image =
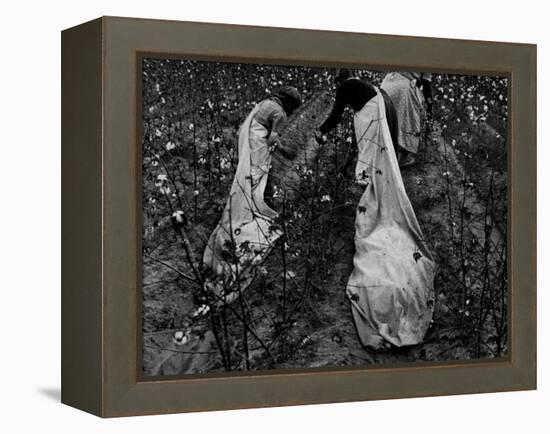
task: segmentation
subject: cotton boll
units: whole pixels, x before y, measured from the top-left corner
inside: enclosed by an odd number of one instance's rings
[[[176,345],[180,346],[185,345],[189,342],[190,338],[190,333],[188,330],[185,334],[183,331],[175,331],[173,335],[173,341]]]
[[[181,224],[184,223],[185,219],[184,216],[184,212],[181,210],[177,210],[179,211],[174,212],[172,216],[173,216],[176,221],[176,222]]]

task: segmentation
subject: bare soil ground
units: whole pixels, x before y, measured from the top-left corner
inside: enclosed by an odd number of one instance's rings
[[[491,313],[478,313],[468,300],[488,287],[481,276],[487,264],[494,268],[505,240],[497,225],[489,225],[485,189],[468,183],[488,182],[488,169],[478,168],[478,180],[465,179],[461,150],[444,141],[437,124],[427,136],[416,165],[402,170],[403,179],[421,227],[437,258],[439,269],[436,279],[436,300],[434,321],[423,344],[406,348],[377,352],[363,349],[357,337],[345,288],[352,269],[355,206],[362,192],[359,187],[333,185],[330,204],[325,208],[315,208],[312,215],[323,221],[318,230],[331,226],[322,244],[296,257],[291,254],[295,237],[320,236],[323,232],[308,234],[299,222],[304,216],[294,215],[297,222],[286,227],[286,239],[281,239],[264,265],[268,276],[285,271],[283,278],[269,281],[261,274],[245,293],[246,304],[250,312],[250,320],[258,338],[250,337],[250,357],[252,369],[329,367],[493,357],[505,347],[505,342],[494,342],[495,328],[500,326],[496,313],[490,322]],[[188,320],[200,302],[179,274],[168,266],[183,261],[175,237],[159,236],[157,246],[149,252],[151,257],[161,258],[164,263],[144,258],[145,280],[143,290],[144,328],[143,369],[148,375],[171,375],[219,371],[224,369],[207,317],[190,325]],[[273,167],[272,188],[276,195],[271,200],[278,211],[285,205],[287,213],[299,212],[298,204],[308,200],[307,192],[316,181],[306,174],[311,170],[314,176],[339,178],[333,169],[336,160],[344,158],[342,144],[331,142],[320,148],[311,138],[311,131],[328,112],[327,93],[318,93],[295,117],[286,135],[286,140],[301,150],[295,161],[278,158]],[[205,210],[199,221],[194,222],[192,244],[198,255],[202,254],[204,243],[219,217],[221,203]],[[190,331],[186,345],[177,345],[172,338],[176,331]],[[230,331],[238,329],[239,321],[227,310],[225,320]],[[478,325],[493,324],[485,331],[476,334],[477,343],[468,335]],[[308,260],[320,252],[324,262],[313,266]],[[464,257],[468,253],[469,262],[469,272],[464,272]],[[479,140],[489,140],[483,134],[497,134],[483,129]],[[281,263],[285,253],[291,256],[283,269]],[[236,141],[235,131],[224,131],[227,135]],[[277,192],[287,191],[284,204]],[[242,369],[243,365],[234,359],[235,370]],[[232,353],[239,354],[240,348],[236,342]],[[467,253],[463,247],[471,244],[473,250]],[[481,346],[499,349],[480,351]],[[284,248],[286,243],[290,244],[290,252]],[[458,237],[462,246],[455,245]]]

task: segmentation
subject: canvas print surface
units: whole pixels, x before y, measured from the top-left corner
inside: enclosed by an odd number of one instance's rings
[[[397,70],[391,71],[204,61],[147,57],[141,59],[139,103],[142,185],[141,371],[146,377],[282,369],[363,366],[412,362],[490,359],[506,356],[508,343],[507,244],[507,168],[508,78],[497,76]]]

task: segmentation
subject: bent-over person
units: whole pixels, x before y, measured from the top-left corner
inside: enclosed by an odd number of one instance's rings
[[[422,233],[404,186],[389,125],[388,109],[382,92],[373,86],[368,88],[359,84],[359,80],[349,79],[338,86],[337,100],[330,116],[322,125],[317,135],[333,126],[342,112],[342,101],[356,101],[354,108],[354,126],[357,148],[357,163],[355,169],[355,181],[365,188],[356,209],[353,268],[346,287],[346,293],[350,301],[356,329],[361,342],[364,346],[375,350],[393,346],[400,347],[421,343],[431,323],[434,304],[434,283],[435,263]],[[368,99],[360,98],[348,88],[361,90]],[[347,75],[340,72],[338,76]]]
[[[415,156],[418,152],[424,124],[427,116],[431,116],[432,108],[432,93],[431,86],[432,76],[430,73],[408,72],[388,72],[384,78],[380,87],[388,94],[392,101],[397,113],[398,123],[398,139],[399,145],[403,150],[400,155],[400,166],[404,167],[412,165],[416,163]]]
[[[288,117],[301,105],[301,98],[297,88],[286,86],[276,91],[268,98],[257,104],[240,127],[238,145],[238,164],[228,199],[221,218],[209,239],[203,257],[203,265],[207,271],[208,278],[206,283],[209,289],[223,301],[230,302],[238,296],[252,281],[255,267],[264,261],[269,254],[275,242],[283,234],[274,221],[279,214],[265,203],[264,194],[271,166],[272,154],[276,149],[288,157],[293,158],[293,151],[285,148],[281,145],[280,136]]]

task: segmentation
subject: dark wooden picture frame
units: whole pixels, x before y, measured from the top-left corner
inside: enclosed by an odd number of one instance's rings
[[[536,388],[536,45],[286,29],[104,17],[62,32],[62,402],[103,417],[380,399],[532,389]],[[137,99],[137,62],[143,52],[205,59],[249,61],[304,65],[363,67],[494,73],[509,76],[509,232],[509,356],[499,359],[367,367],[261,371],[252,373],[211,374],[186,378],[143,379],[136,359],[140,345],[139,283],[140,275],[140,195]]]

